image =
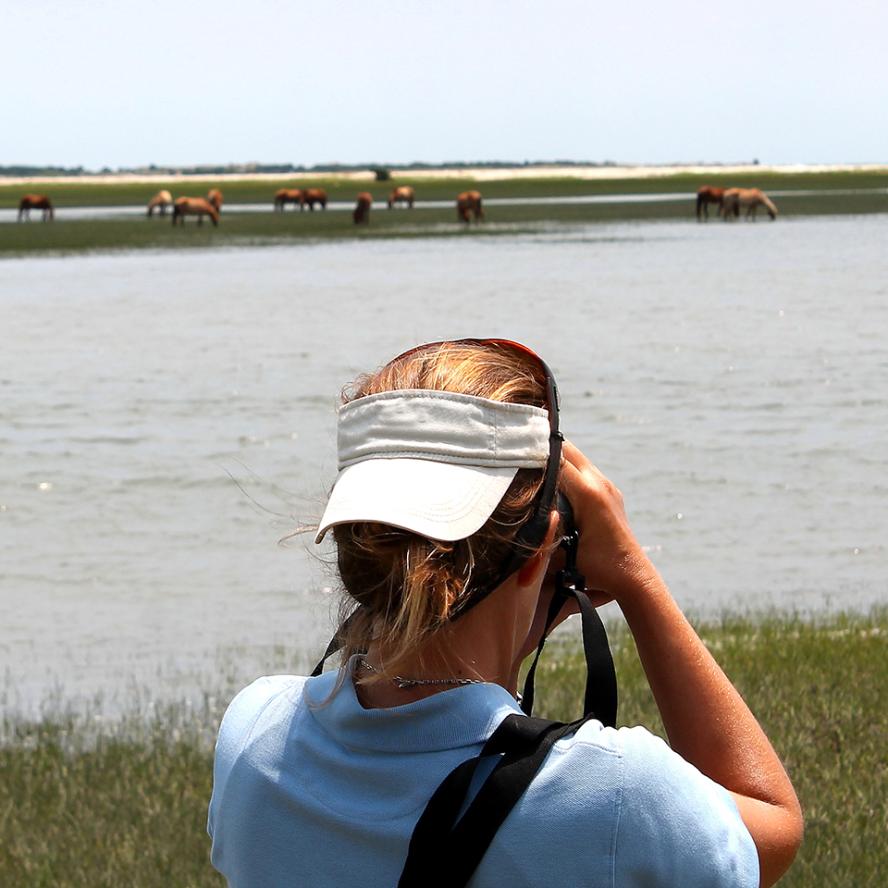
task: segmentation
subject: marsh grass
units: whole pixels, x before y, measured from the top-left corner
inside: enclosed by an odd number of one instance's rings
[[[330,199],[352,201],[358,191],[369,191],[377,202],[384,201],[394,185],[413,185],[420,200],[452,200],[462,189],[479,188],[487,198],[527,198],[552,196],[685,193],[693,194],[700,185],[758,187],[764,190],[832,190],[888,188],[888,175],[869,171],[834,172],[717,174],[702,176],[683,173],[654,178],[582,179],[568,175],[558,178],[496,179],[480,182],[471,178],[415,178],[406,173],[389,182],[358,181],[334,176],[309,180],[292,177],[261,181],[250,180],[190,181],[186,178],[161,180],[148,183],[60,182],[27,186],[0,184],[0,208],[16,208],[21,195],[28,192],[48,193],[57,207],[143,205],[160,189],[170,190],[175,195],[203,196],[215,183],[223,189],[226,203],[268,203],[270,210],[274,193],[280,188],[317,187],[326,189]]]
[[[572,226],[613,222],[693,219],[693,202],[686,196],[671,200],[641,203],[515,205],[488,207],[486,222],[469,227],[457,222],[453,208],[421,208],[391,211],[375,206],[368,226],[353,226],[350,213],[340,211],[271,213],[224,213],[218,228],[189,219],[184,227],[173,228],[168,218],[126,217],[98,219],[66,220],[62,211],[51,225],[38,222],[0,224],[0,257],[139,250],[202,249],[304,244],[344,240],[405,239],[423,237],[490,237],[545,233],[560,230],[569,235]],[[832,195],[825,191],[815,196],[781,197],[779,203],[782,225],[802,216],[888,212],[888,194]],[[771,224],[766,217],[758,221],[759,226]],[[716,218],[708,224],[723,225]]]
[[[65,207],[135,205],[144,204],[159,187],[169,187],[175,193],[203,194],[209,183],[160,182],[149,185],[123,184],[57,183],[50,190],[58,211],[55,223],[0,224],[0,256],[77,253],[87,251],[254,246],[348,239],[435,237],[477,237],[539,232],[546,227],[604,222],[694,219],[693,196],[702,179],[682,174],[655,179],[583,180],[577,178],[476,181],[468,179],[413,180],[420,201],[452,201],[460,189],[478,186],[487,198],[550,198],[600,195],[662,194],[675,196],[661,201],[590,204],[531,204],[487,207],[487,222],[469,228],[457,222],[454,207],[387,211],[384,204],[391,185],[332,179],[315,183],[327,188],[331,201],[353,202],[357,191],[365,188],[375,195],[369,226],[354,227],[350,213],[338,211],[272,213],[271,199],[277,187],[304,184],[295,179],[272,182],[234,181],[225,183],[226,205],[219,228],[188,219],[184,228],[172,229],[169,217],[121,216],[117,218],[65,219]],[[888,176],[861,172],[788,175],[774,174],[706,177],[711,184],[758,185],[769,191],[790,190],[776,198],[783,222],[801,216],[888,212]],[[23,188],[0,184],[0,207],[15,207]],[[231,206],[240,203],[267,203],[268,213],[231,213]]]
[[[218,886],[223,883],[207,862],[206,808],[211,788],[212,738],[230,689],[226,686],[196,705],[179,704],[103,722],[96,711],[69,715],[52,709],[36,722],[7,718],[0,725],[0,883],[4,886]],[[888,745],[888,609],[866,616],[841,616],[812,620],[785,617],[729,618],[700,625],[701,635],[755,711],[784,760],[798,790],[806,814],[807,832],[799,857],[782,886],[865,886],[881,884],[888,867],[886,780]],[[540,666],[537,714],[557,718],[575,718],[584,680],[583,660],[574,639],[554,639]],[[620,724],[641,723],[662,730],[629,635],[619,623],[609,628],[621,687]],[[251,680],[232,662],[229,674],[236,683]],[[299,659],[284,651],[284,659]]]
[[[788,886],[869,886],[882,884],[888,868],[888,707],[888,609],[864,617],[844,615],[813,621],[778,616],[752,620],[731,617],[697,627],[704,641],[752,708],[782,759],[796,787],[806,818],[806,837],[795,864],[780,885]],[[548,718],[575,719],[584,679],[584,664],[579,651],[562,648],[541,667],[538,680],[539,714]],[[633,645],[624,631],[611,632],[620,687],[620,724],[643,724],[663,735],[662,726]]]

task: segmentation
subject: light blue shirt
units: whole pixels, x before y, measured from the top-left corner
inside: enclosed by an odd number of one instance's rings
[[[433,791],[454,767],[476,754],[505,715],[520,711],[508,692],[494,684],[478,684],[452,689],[410,704],[387,709],[363,709],[349,677],[333,695],[337,676],[333,671],[316,678],[276,676],[259,679],[238,694],[224,716],[217,742],[208,830],[212,839],[212,863],[236,888],[288,886],[352,888],[395,888],[400,877],[412,831]],[[573,735],[557,742],[535,779],[501,827],[469,884],[474,888],[570,886],[656,886],[758,888],[758,855],[731,796],[642,727],[611,729],[591,720]],[[491,769],[479,769],[471,795]],[[447,836],[442,836],[441,855],[447,855]]]

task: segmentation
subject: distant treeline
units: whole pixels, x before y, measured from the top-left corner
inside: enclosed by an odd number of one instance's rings
[[[439,163],[415,162],[407,164],[369,163],[358,164],[328,163],[309,165],[286,163],[255,163],[216,165],[166,166],[121,167],[114,169],[107,167],[96,170],[89,170],[81,166],[73,167],[16,165],[0,166],[0,176],[18,177],[101,175],[120,174],[156,175],[160,176],[237,174],[250,173],[286,174],[313,173],[337,173],[369,170],[374,171],[394,168],[407,171],[480,168],[495,169],[554,166],[575,167],[595,166],[608,167],[617,165],[616,161],[597,162],[559,159],[547,161],[451,161]]]
[[[19,177],[44,176],[76,176],[89,174],[89,171],[80,166],[74,167],[36,166],[18,165],[13,165],[9,166],[0,166],[0,176]]]

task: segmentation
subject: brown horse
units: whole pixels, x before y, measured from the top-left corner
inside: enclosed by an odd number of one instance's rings
[[[165,216],[167,208],[173,206],[173,199],[171,193],[167,190],[160,190],[152,197],[147,206],[147,213],[148,217],[152,217],[155,209],[159,209],[159,216]]]
[[[353,220],[356,225],[369,223],[369,217],[373,199],[372,195],[368,192],[360,192],[357,196],[356,206],[353,212]]]
[[[42,222],[53,221],[54,217],[54,212],[52,204],[48,196],[37,194],[26,194],[20,200],[17,219],[21,221],[24,219],[30,221],[30,209],[37,209],[42,210]]]
[[[213,188],[208,191],[207,197],[207,201],[215,207],[217,213],[221,212],[221,208],[223,203],[223,193],[217,188]]]
[[[326,209],[327,203],[327,194],[325,190],[318,188],[311,188],[303,190],[303,197],[302,208],[307,205],[312,212],[316,203],[320,205],[322,209]]]
[[[397,204],[405,203],[408,208],[412,209],[414,205],[415,195],[414,187],[409,186],[398,186],[393,189],[388,200],[388,208],[391,209]]]
[[[759,206],[764,207],[772,221],[777,219],[778,212],[777,208],[764,192],[755,188],[747,189],[733,188],[725,191],[723,199],[723,210],[725,221],[732,215],[737,219],[740,215],[741,210],[745,210],[745,218],[752,221],[756,220],[756,212]]]
[[[480,222],[484,217],[482,205],[482,197],[480,192],[475,190],[461,192],[457,197],[457,212],[459,220],[468,224],[474,216],[475,222]]]
[[[708,204],[715,204],[717,207],[717,215],[722,213],[725,189],[706,185],[698,189],[696,201],[696,216],[698,220],[704,219],[708,219]]]
[[[215,206],[204,198],[197,198],[181,197],[176,199],[173,206],[172,221],[174,227],[177,223],[177,219],[184,227],[185,215],[197,215],[198,225],[202,225],[203,217],[208,215],[215,227],[219,223],[219,212]]]
[[[274,208],[276,212],[283,212],[287,203],[291,203],[295,206],[301,207],[303,202],[303,192],[299,189],[289,189],[281,188],[275,193],[274,200]]]
[[[721,214],[726,222],[731,218],[739,216],[739,206],[736,199],[741,189],[734,187],[723,190]]]

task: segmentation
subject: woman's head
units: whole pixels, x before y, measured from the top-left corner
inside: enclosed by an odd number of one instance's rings
[[[516,535],[533,514],[544,473],[544,468],[519,468],[497,506],[480,528],[466,538],[449,541],[436,540],[377,521],[353,521],[333,525],[339,573],[345,591],[342,636],[344,657],[365,650],[373,643],[386,652],[383,677],[395,671],[399,662],[416,651],[423,641],[477,598],[505,579],[504,570],[516,545]],[[413,391],[447,392],[496,402],[547,408],[547,387],[544,367],[530,354],[504,344],[471,341],[433,344],[406,353],[373,373],[363,375],[342,393],[344,405],[388,392]],[[347,625],[344,618],[354,613]]]

